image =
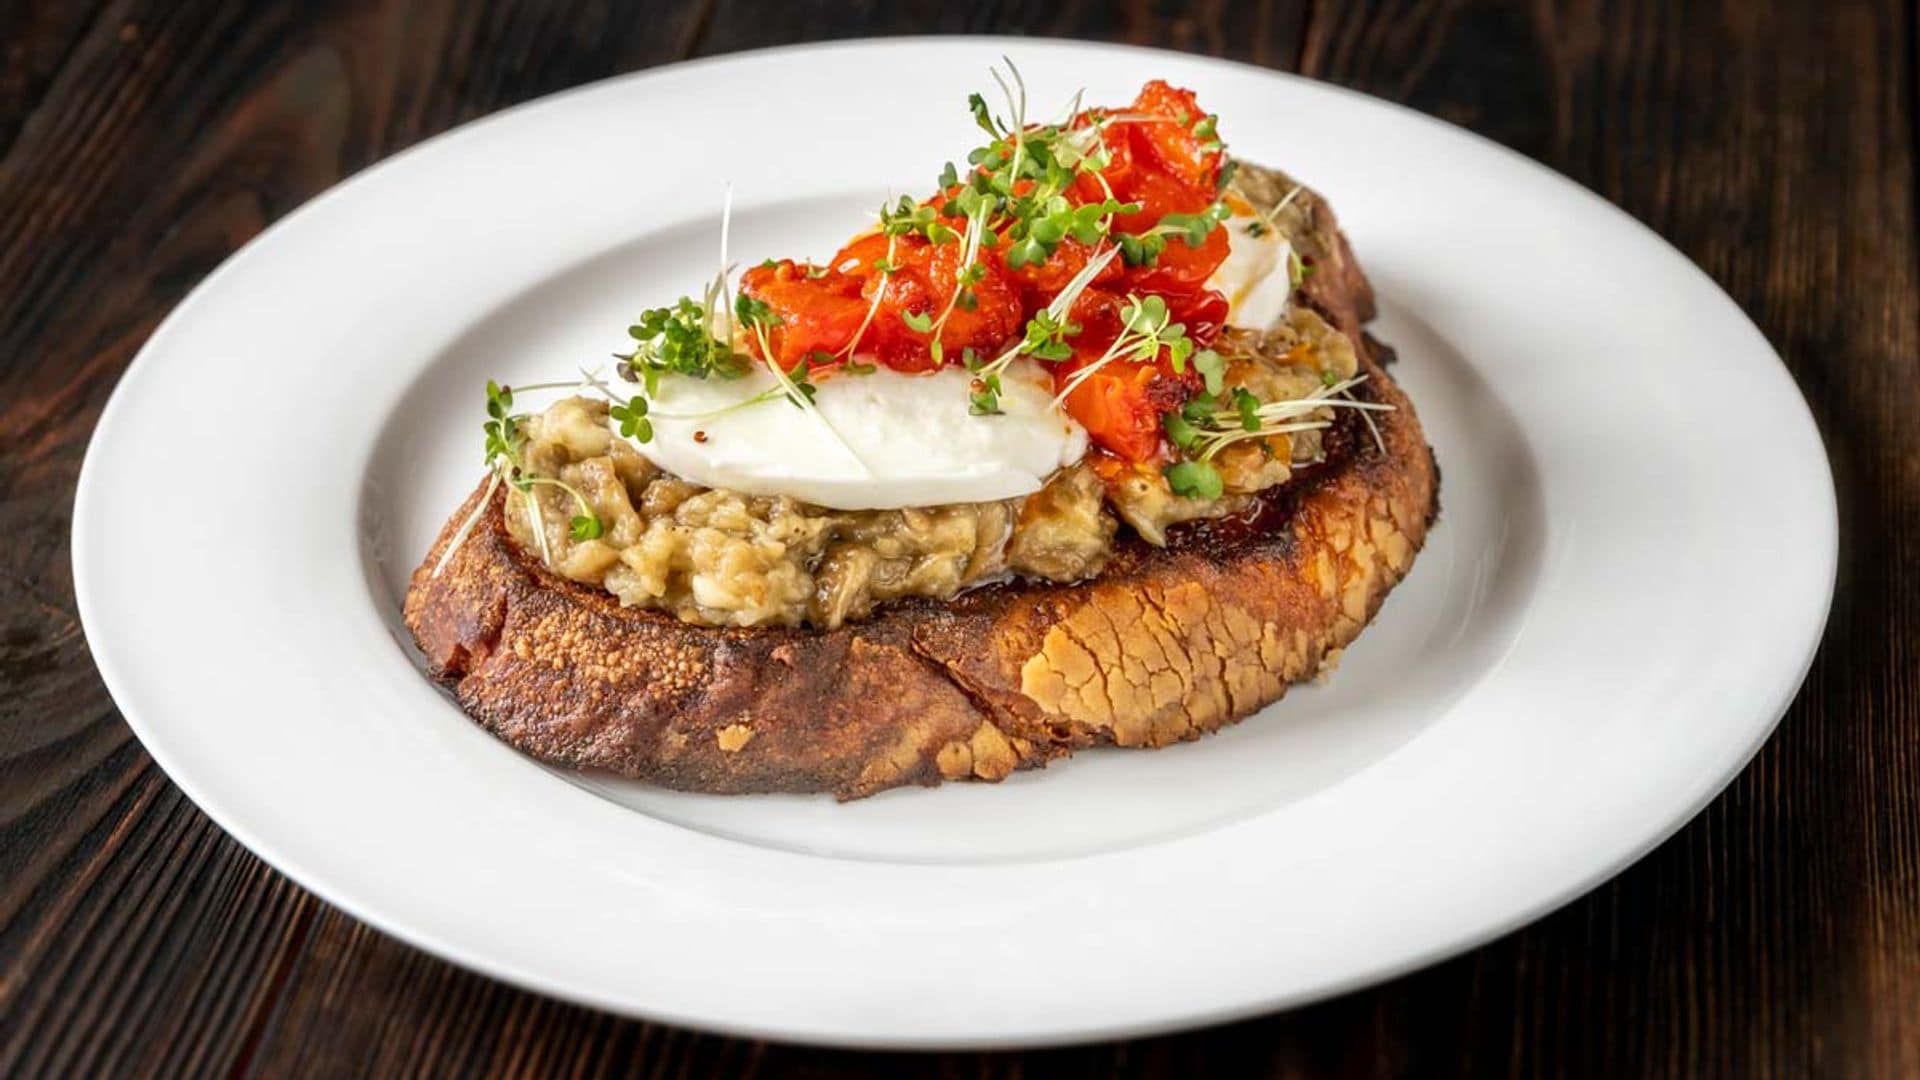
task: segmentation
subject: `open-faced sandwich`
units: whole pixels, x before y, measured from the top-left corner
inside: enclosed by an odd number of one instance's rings
[[[540,412],[516,412],[533,388],[488,386],[485,476],[414,575],[404,615],[432,670],[476,721],[533,756],[701,792],[830,792],[846,797],[945,779],[994,779],[1097,744],[1155,748],[1218,730],[1331,668],[1409,568],[1436,512],[1437,471],[1411,406],[1384,369],[1386,351],[1363,334],[1373,296],[1325,202],[1283,174],[1232,159],[1194,93],[1154,81],[1121,109],[1073,108],[1056,124],[1030,121],[1016,76],[1003,113],[971,98],[984,143],[943,173],[931,198],[900,200],[826,262],[769,260],[641,317],[612,369],[540,391],[570,391]]]

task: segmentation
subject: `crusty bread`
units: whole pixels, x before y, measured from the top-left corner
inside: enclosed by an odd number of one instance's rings
[[[1281,697],[1289,684],[1314,676],[1357,636],[1410,566],[1436,511],[1437,470],[1410,404],[1368,348],[1362,351],[1372,397],[1397,407],[1378,416],[1379,443],[1353,420],[1336,430],[1327,463],[1270,494],[1253,517],[1186,528],[1164,550],[1124,536],[1106,573],[1077,586],[1019,583],[979,589],[951,603],[907,602],[832,631],[706,628],[619,604],[611,595],[556,577],[512,541],[496,505],[436,576],[432,569],[485,487],[453,516],[408,590],[404,615],[435,677],[448,684],[464,709],[506,742],[545,761],[606,769],[673,788],[711,792],[830,792],[849,799],[899,785],[973,778],[995,780],[1090,745],[1158,747],[1211,732]]]
[[[1301,289],[1304,300],[1355,341],[1367,397],[1395,406],[1370,431],[1351,409],[1327,435],[1327,460],[1267,493],[1245,517],[1176,528],[1164,549],[1125,533],[1101,576],[1075,585],[1017,582],[978,589],[950,602],[902,601],[837,629],[716,629],[621,605],[612,595],[552,575],[509,536],[498,501],[436,574],[443,552],[488,489],[483,484],[453,516],[413,577],[404,616],[431,669],[468,713],[508,743],[545,761],[612,771],[678,789],[719,793],[830,792],[844,798],[947,779],[997,779],[1089,746],[1159,747],[1197,737],[1247,716],[1337,661],[1409,568],[1437,511],[1437,470],[1413,407],[1385,370],[1385,350],[1360,331],[1374,312],[1373,294],[1328,206],[1307,188],[1287,210],[1289,233],[1316,270]],[[1296,184],[1278,171],[1243,168],[1255,205],[1273,206]]]

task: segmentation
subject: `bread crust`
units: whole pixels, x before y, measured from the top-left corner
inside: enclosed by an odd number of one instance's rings
[[[1328,463],[1271,492],[1248,518],[1185,527],[1163,549],[1123,536],[1105,573],[1075,585],[1020,582],[982,588],[948,603],[909,600],[834,630],[703,627],[621,604],[611,595],[553,575],[512,541],[496,502],[436,575],[442,554],[487,489],[483,484],[453,516],[411,582],[403,613],[433,677],[449,687],[465,712],[514,747],[550,763],[603,769],[676,789],[716,793],[827,792],[850,799],[896,786],[964,779],[995,780],[1089,746],[1159,747],[1198,737],[1245,717],[1336,662],[1412,564],[1437,510],[1437,470],[1414,411],[1370,343],[1359,350],[1372,397],[1396,407],[1377,415],[1379,442],[1354,418],[1338,429]],[[1354,325],[1360,297],[1349,295],[1331,314]]]

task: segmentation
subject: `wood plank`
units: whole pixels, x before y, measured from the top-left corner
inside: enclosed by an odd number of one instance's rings
[[[0,158],[48,90],[55,75],[62,69],[76,44],[99,16],[105,0],[59,4],[15,5],[0,8]]]
[[[1302,0],[1256,0],[1239,4],[1230,0],[1148,0],[1106,5],[1079,2],[1047,5],[1001,0],[962,5],[926,0],[841,3],[817,0],[770,5],[749,0],[717,0],[708,26],[696,45],[701,56],[785,44],[866,36],[978,33],[1080,38],[1169,48],[1285,68],[1293,67],[1302,44],[1307,4]]]

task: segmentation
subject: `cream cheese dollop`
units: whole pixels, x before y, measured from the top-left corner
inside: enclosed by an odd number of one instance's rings
[[[1037,492],[1054,472],[1083,458],[1089,444],[1085,429],[1052,405],[1052,379],[1037,363],[1020,359],[1003,372],[999,415],[980,416],[969,413],[970,372],[954,365],[927,374],[902,374],[883,368],[864,374],[838,371],[816,379],[815,414],[780,397],[745,405],[777,385],[771,373],[757,363],[745,377],[729,380],[663,375],[649,407],[653,438],[635,448],[663,469],[701,485],[756,495],[787,496],[822,507],[850,510],[903,508],[1012,498]]]
[[[1233,215],[1223,223],[1229,242],[1229,254],[1206,283],[1223,294],[1230,304],[1227,325],[1265,331],[1279,322],[1287,313],[1292,287],[1290,268],[1293,253],[1289,242],[1258,214]]]

